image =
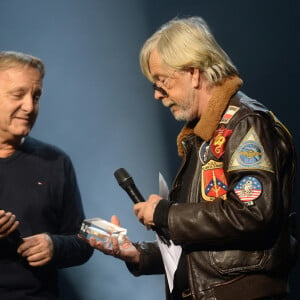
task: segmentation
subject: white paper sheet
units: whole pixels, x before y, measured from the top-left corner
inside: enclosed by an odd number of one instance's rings
[[[176,271],[181,254],[182,250],[181,246],[174,245],[172,241],[169,242],[171,243],[169,246],[162,242],[159,237],[157,234],[157,240],[162,256],[166,273],[167,278],[170,291],[171,293],[173,289],[173,283],[175,271]],[[160,172],[159,175],[159,195],[163,197],[164,199],[168,199],[169,189],[165,180],[162,174]]]

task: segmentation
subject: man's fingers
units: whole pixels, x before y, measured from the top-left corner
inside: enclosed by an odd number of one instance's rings
[[[13,225],[16,220],[16,216],[9,212],[7,213],[1,217],[0,222],[0,232],[4,232],[8,231],[9,228]]]
[[[111,219],[111,223],[113,223],[115,225],[120,226],[120,221],[118,217],[114,215],[112,215]]]
[[[6,225],[1,226],[0,237],[1,238],[5,237],[9,235],[15,231],[18,227],[19,225],[19,221],[13,221],[11,224],[11,222],[4,224]]]

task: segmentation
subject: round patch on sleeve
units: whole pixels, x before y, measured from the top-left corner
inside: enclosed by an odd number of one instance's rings
[[[238,182],[234,188],[234,193],[238,196],[240,200],[248,204],[249,205],[254,205],[253,200],[257,199],[261,194],[262,192],[262,186],[259,180],[256,178],[252,176],[245,176]]]
[[[202,164],[206,163],[208,154],[209,146],[209,145],[205,140],[200,147],[199,152],[199,157]]]

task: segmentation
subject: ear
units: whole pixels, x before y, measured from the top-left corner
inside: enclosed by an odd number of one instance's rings
[[[190,72],[192,79],[192,86],[197,89],[198,88],[200,87],[200,70],[196,68],[190,68],[189,72]]]

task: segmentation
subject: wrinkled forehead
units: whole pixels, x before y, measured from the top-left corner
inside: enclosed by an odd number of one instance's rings
[[[38,90],[42,90],[43,86],[43,80],[39,70],[33,67],[28,66],[24,66],[16,65],[18,66],[13,66],[0,69],[0,89],[3,91],[22,90],[33,89]]]
[[[3,65],[0,64],[0,73],[6,72],[7,74],[7,71],[12,71],[16,73],[31,73],[35,71],[39,74],[39,81],[42,81],[42,74],[39,68],[36,67],[29,64],[25,64],[13,62],[12,63]]]
[[[28,69],[32,68],[38,70],[41,76],[41,78],[43,78],[45,72],[43,64],[41,63],[37,60],[32,60],[18,59],[14,57],[9,57],[11,56],[6,57],[0,56],[0,71],[3,70],[5,70],[13,68],[17,68],[22,69],[20,68]]]

